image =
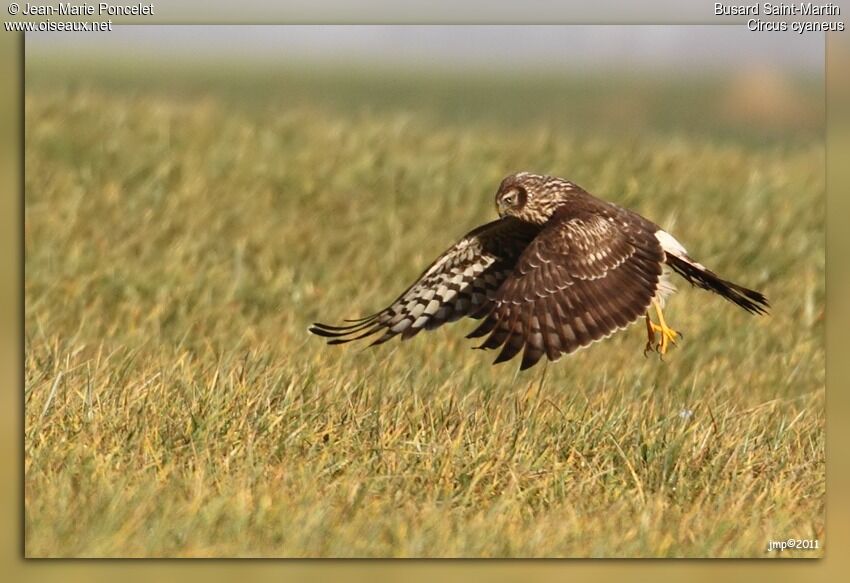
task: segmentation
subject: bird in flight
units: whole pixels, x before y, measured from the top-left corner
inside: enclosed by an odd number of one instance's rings
[[[504,178],[494,198],[501,218],[474,229],[436,259],[405,292],[381,311],[339,326],[315,323],[309,331],[329,339],[328,344],[339,344],[380,334],[371,344],[380,344],[400,334],[402,340],[467,316],[482,321],[467,337],[486,337],[478,349],[500,350],[493,364],[509,360],[522,351],[521,370],[533,366],[544,356],[553,361],[580,348],[607,337],[644,317],[648,339],[643,354],[655,349],[662,357],[681,335],[667,324],[662,311],[666,299],[675,289],[668,278],[673,271],[697,287],[717,293],[752,314],[765,314],[769,305],[765,295],[723,279],[690,257],[684,246],[658,225],[631,211],[594,197],[575,183],[561,178],[521,172]]]

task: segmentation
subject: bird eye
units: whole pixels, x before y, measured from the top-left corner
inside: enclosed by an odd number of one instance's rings
[[[511,207],[515,206],[517,202],[517,191],[513,191],[505,195],[503,199],[504,204]]]

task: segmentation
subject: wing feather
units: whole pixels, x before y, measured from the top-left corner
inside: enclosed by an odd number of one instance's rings
[[[481,318],[491,311],[493,295],[512,271],[518,258],[541,228],[510,217],[505,217],[482,226],[470,232],[433,262],[410,287],[385,308],[365,318],[346,320],[349,324],[341,326],[317,323],[310,327],[311,333],[330,338],[329,344],[340,344],[384,332],[373,344],[380,344],[398,335],[404,340],[411,338],[421,331],[434,329],[442,325],[466,317]]]
[[[521,369],[532,367],[544,356],[553,361],[629,325],[646,312],[659,286],[664,253],[648,221],[623,209],[594,199],[560,208],[518,258],[514,270],[494,295],[492,308],[480,325],[470,333],[470,337],[487,336],[480,348],[502,348],[494,362],[505,362],[523,350]]]

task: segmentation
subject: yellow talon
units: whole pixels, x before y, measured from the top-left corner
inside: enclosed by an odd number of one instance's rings
[[[655,309],[659,321],[658,325],[651,321],[648,312],[645,317],[648,338],[644,353],[645,354],[651,350],[657,351],[661,356],[665,355],[671,344],[675,345],[681,334],[668,326],[665,320],[660,306],[657,301],[653,300],[652,303]],[[655,340],[655,332],[660,333],[660,338],[656,344]]]

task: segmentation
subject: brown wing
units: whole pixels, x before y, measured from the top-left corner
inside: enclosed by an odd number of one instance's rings
[[[347,320],[353,324],[338,326],[316,323],[310,329],[311,333],[332,338],[328,344],[338,344],[367,337],[379,332],[384,333],[371,344],[380,344],[399,334],[406,340],[424,329],[432,329],[465,316],[481,318],[490,311],[492,296],[513,269],[522,251],[538,232],[540,228],[509,217],[484,225],[472,231],[438,258],[412,285],[387,307],[373,315],[357,320]]]
[[[658,288],[664,254],[659,243],[641,217],[600,201],[589,201],[563,208],[556,212],[522,254],[514,271],[495,294],[492,312],[469,337],[489,336],[480,347],[487,349],[503,348],[494,363],[510,360],[524,347],[521,370],[534,365],[545,354],[551,361],[605,337],[629,324],[645,313]]]

